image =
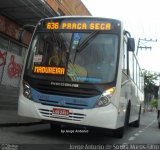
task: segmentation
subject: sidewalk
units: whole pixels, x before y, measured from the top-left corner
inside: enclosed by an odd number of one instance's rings
[[[19,89],[14,87],[9,87],[0,85],[0,127],[14,126],[31,125],[43,123],[40,120],[36,119],[28,118],[26,117],[22,117],[17,115],[18,101],[18,93]]]

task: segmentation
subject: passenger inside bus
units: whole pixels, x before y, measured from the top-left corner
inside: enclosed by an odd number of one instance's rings
[[[88,61],[89,61],[87,66],[86,66],[89,78],[90,77],[97,78],[101,79],[102,82],[109,82],[113,80],[114,57],[113,51],[114,52],[111,47],[112,46],[103,45],[99,46],[95,45],[97,46],[92,45],[92,49],[91,47],[92,52],[91,56]]]

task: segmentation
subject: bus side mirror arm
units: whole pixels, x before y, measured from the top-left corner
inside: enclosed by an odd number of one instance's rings
[[[27,24],[28,25],[25,25],[20,29],[18,39],[19,42],[22,42],[23,37],[25,32],[26,32],[26,30],[32,33],[33,33],[36,26]]]

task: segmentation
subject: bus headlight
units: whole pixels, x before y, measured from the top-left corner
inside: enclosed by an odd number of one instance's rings
[[[31,93],[31,91],[30,86],[27,82],[23,81],[23,94],[26,98],[31,99],[32,98]]]
[[[102,94],[96,104],[95,107],[101,107],[106,106],[111,103],[111,96],[112,98],[114,91],[115,93],[115,87],[111,87],[113,88],[108,89],[102,93]]]

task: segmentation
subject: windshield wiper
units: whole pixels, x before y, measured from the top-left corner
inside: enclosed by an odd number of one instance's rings
[[[77,48],[76,51],[77,52],[81,52],[92,40],[96,37],[99,32],[100,31],[95,30],[97,31],[93,31],[93,32],[89,34],[90,35],[86,37]]]
[[[96,37],[99,32],[97,29],[96,31],[94,31],[87,36],[76,49],[75,55],[73,61],[74,64],[76,57],[77,53],[79,53],[84,50],[85,47]]]

